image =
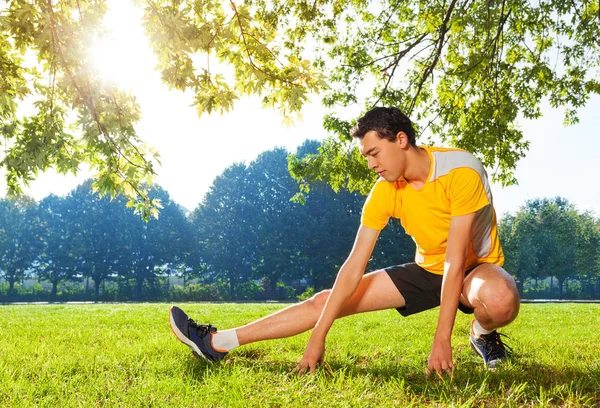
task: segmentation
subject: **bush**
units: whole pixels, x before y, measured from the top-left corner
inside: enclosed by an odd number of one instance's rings
[[[248,281],[236,285],[235,290],[237,299],[246,300],[255,300],[259,299],[261,295],[264,291],[264,288],[259,284],[252,281]]]
[[[297,297],[298,301],[303,301],[308,299],[315,295],[315,292],[314,287],[310,286],[306,288],[306,289],[302,294]]]

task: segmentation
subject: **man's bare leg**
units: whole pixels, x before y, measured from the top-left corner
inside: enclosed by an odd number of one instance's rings
[[[518,313],[520,305],[520,299],[514,279],[502,268],[493,264],[482,264],[476,268],[465,278],[461,300],[463,304],[474,309],[475,317],[481,326],[489,331],[506,325],[512,322],[516,317]]]
[[[235,329],[240,345],[247,344],[258,341],[289,337],[304,332],[313,328],[320,316],[331,290],[327,290],[319,293],[307,300]],[[405,305],[404,299],[397,289],[388,275],[385,271],[379,270],[363,276],[353,296],[347,301],[342,310],[339,317],[365,312],[400,307]]]
[[[500,336],[495,329],[506,325],[515,319],[518,313],[520,304],[518,292],[513,278],[501,267],[491,264],[482,264],[470,273],[465,279],[461,301],[474,309],[475,319],[472,323],[470,338],[470,343],[473,349],[483,358],[485,366],[494,369],[505,360],[509,355],[510,348],[505,346]]]

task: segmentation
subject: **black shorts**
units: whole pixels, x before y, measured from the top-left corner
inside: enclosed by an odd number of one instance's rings
[[[441,289],[443,276],[432,273],[427,271],[415,263],[408,263],[406,264],[389,267],[384,269],[387,273],[405,300],[405,306],[397,309],[401,315],[407,316],[440,306]],[[466,306],[459,302],[458,309],[465,313],[469,314],[473,313],[473,309]],[[475,267],[464,272],[466,277]]]

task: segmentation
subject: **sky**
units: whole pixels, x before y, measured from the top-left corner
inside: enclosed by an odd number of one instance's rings
[[[205,115],[199,118],[192,104],[192,94],[169,89],[161,81],[159,72],[155,70],[157,60],[150,49],[141,24],[142,11],[134,8],[130,2],[109,0],[109,9],[104,22],[111,32],[110,36],[95,41],[92,51],[96,67],[104,77],[132,91],[141,107],[142,119],[136,126],[137,133],[143,140],[157,149],[161,157],[156,182],[168,191],[174,201],[191,210],[197,207],[216,176],[233,163],[252,161],[262,152],[278,146],[293,151],[307,139],[321,140],[327,136],[321,125],[324,112],[317,98],[302,110],[303,119],[289,127],[283,126],[281,113],[262,108],[258,98],[246,98],[237,102],[232,113]],[[594,96],[580,112],[580,124],[564,128],[562,110],[555,110],[546,104],[542,106],[543,118],[533,121],[523,120],[519,122],[526,139],[531,142],[527,156],[520,161],[515,172],[519,185],[504,188],[496,183],[492,187],[495,208],[499,215],[516,211],[529,199],[560,196],[566,198],[580,210],[591,210],[600,216],[600,187],[594,172],[600,162],[600,97]],[[83,169],[78,176],[63,176],[50,171],[40,175],[25,191],[37,201],[50,194],[65,195],[92,174]],[[0,183],[0,196],[5,196],[6,186],[4,179]]]

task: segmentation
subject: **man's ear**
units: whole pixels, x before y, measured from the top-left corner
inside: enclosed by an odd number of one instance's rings
[[[396,142],[399,143],[401,148],[407,148],[409,144],[408,137],[405,132],[401,131],[397,133],[396,138]]]

